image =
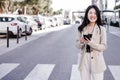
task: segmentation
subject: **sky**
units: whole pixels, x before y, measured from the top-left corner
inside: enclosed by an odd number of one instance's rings
[[[52,0],[53,3],[52,6],[54,10],[58,10],[62,8],[63,9],[70,9],[75,11],[78,10],[84,11],[91,3],[91,0]],[[116,0],[108,0],[108,9],[113,9],[113,8],[115,4],[114,1]]]
[[[57,10],[63,8],[61,9],[65,9],[78,10],[84,10],[87,6],[91,4],[91,0],[52,0],[53,3],[52,6],[54,10]]]
[[[113,8],[115,5],[115,0],[108,0],[108,8],[109,10],[113,9]]]

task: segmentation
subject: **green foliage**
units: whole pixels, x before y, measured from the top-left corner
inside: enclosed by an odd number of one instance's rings
[[[0,0],[0,2],[7,1],[5,0]]]
[[[38,14],[36,13],[47,14],[52,14],[53,13],[53,9],[51,8],[52,0],[25,0],[21,2],[19,2],[16,0],[17,1],[12,1],[12,6],[9,8],[13,8],[9,10],[11,10],[14,11],[19,8],[23,9],[22,12],[23,10],[24,12],[24,7],[29,8],[29,10],[26,12],[29,12],[29,11],[30,10],[32,10],[30,12],[36,12],[34,13]],[[6,6],[8,5],[4,5],[4,2],[9,0],[0,0],[0,8],[3,12],[3,8]]]
[[[57,15],[62,14],[63,9],[59,9],[61,10],[54,11],[53,14],[53,15]]]
[[[2,13],[3,12],[5,7],[4,2],[7,0],[0,0],[0,13]]]
[[[33,12],[37,11],[36,15],[38,13],[47,13],[47,14],[52,12],[52,10],[50,6],[51,6],[52,2],[51,0],[25,0],[22,2],[20,2],[13,5],[19,4],[21,7],[28,5],[27,7],[31,7],[31,9]]]
[[[24,3],[30,5],[36,4],[40,1],[38,0],[24,0]]]

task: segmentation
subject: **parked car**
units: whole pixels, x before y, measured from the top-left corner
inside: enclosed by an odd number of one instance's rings
[[[63,16],[61,15],[54,15],[53,17],[54,19],[57,24],[55,25],[59,26],[63,25]]]
[[[78,17],[75,21],[75,24],[81,24],[81,21],[83,21],[79,18]]]
[[[50,28],[51,26],[51,22],[50,22],[48,17],[43,17],[44,21],[42,26],[45,28]]]
[[[42,30],[46,28],[45,23],[45,18],[43,16],[39,16],[39,20],[41,24],[41,28]]]
[[[68,18],[67,18],[63,20],[64,22],[63,21],[64,25],[72,23],[70,22],[72,21]]]
[[[35,15],[33,17],[34,21],[36,21],[38,25],[38,29],[40,29],[41,31],[42,27],[41,29],[42,24],[39,18],[39,16]]]
[[[0,15],[0,24],[3,24],[1,25],[0,26],[0,34],[2,35],[6,35],[7,31],[7,27],[9,27],[9,34],[10,38],[12,36],[17,36],[17,33],[19,31],[18,37],[19,36],[20,38],[23,34],[24,36],[26,32],[27,35],[31,35],[32,33],[32,29],[29,25],[28,27],[26,20],[24,19],[25,18],[19,15],[9,15],[3,14],[5,15]],[[19,28],[17,32],[17,28],[19,25]],[[27,29],[25,31],[25,25]]]
[[[58,26],[57,25],[57,24],[55,20],[53,19],[55,18],[49,17],[48,20],[51,24],[49,25],[52,27]]]
[[[25,18],[25,21],[27,21],[28,26],[29,26],[33,29],[31,30],[37,31],[38,29],[38,24],[33,18],[33,17],[26,15],[20,15]]]

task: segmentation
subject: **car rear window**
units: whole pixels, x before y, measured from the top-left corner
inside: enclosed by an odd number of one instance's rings
[[[10,22],[14,20],[14,18],[10,17],[0,17],[0,22]]]

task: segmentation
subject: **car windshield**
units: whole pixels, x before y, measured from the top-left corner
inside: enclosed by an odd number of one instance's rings
[[[10,22],[14,20],[14,18],[10,17],[0,17],[0,22]]]

